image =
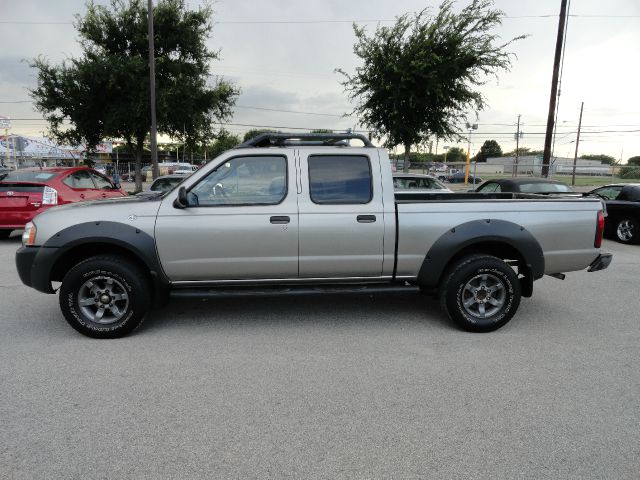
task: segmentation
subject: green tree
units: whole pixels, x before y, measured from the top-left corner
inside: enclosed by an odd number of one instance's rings
[[[249,130],[245,133],[243,138],[243,142],[245,142],[261,134],[266,133],[279,133],[279,132],[275,130],[263,129],[253,129]]]
[[[482,162],[486,162],[489,157],[502,157],[502,150],[500,146],[497,141],[493,140],[486,140],[481,147],[480,150],[476,156],[475,161]]]
[[[612,165],[616,163],[616,159],[613,157],[609,155],[603,154],[588,154],[584,155],[579,156],[581,159],[594,160],[598,160],[600,161],[604,164]]]
[[[512,55],[505,50],[520,36],[502,44],[493,30],[501,24],[504,13],[494,9],[492,0],[474,0],[458,13],[454,12],[452,0],[445,0],[433,16],[426,9],[416,14],[406,14],[399,17],[393,26],[379,26],[370,37],[365,28],[354,24],[355,39],[354,52],[363,62],[352,76],[337,68],[345,78],[342,83],[350,99],[355,102],[354,112],[377,138],[384,138],[386,147],[402,145],[405,151],[405,170],[411,146],[427,140],[429,136],[445,139],[461,137],[460,123],[465,121],[470,110],[477,112],[485,107],[485,98],[477,87],[484,84],[499,71],[509,69]]]
[[[310,133],[325,134],[329,134],[334,133],[334,131],[329,129],[313,129],[315,130],[311,130]]]
[[[218,135],[217,139],[213,143],[207,147],[207,154],[210,159],[212,159],[216,157],[222,153],[236,146],[241,143],[240,137],[225,130],[222,130]]]
[[[147,17],[146,3],[142,0],[112,0],[109,7],[88,2],[85,16],[77,15],[75,24],[82,52],[79,58],[73,58],[53,66],[43,56],[33,60],[32,65],[37,71],[37,86],[31,92],[35,105],[48,122],[52,136],[61,141],[87,144],[89,151],[103,138],[123,139],[136,154],[136,190],[142,190],[140,169],[144,145],[150,130],[150,108]],[[210,82],[209,64],[218,58],[218,52],[209,50],[206,43],[212,29],[212,11],[209,6],[188,11],[183,0],[159,0],[153,11],[156,67],[156,99],[158,131],[193,146],[213,137],[213,123],[229,118],[239,90],[221,78]]]
[[[452,147],[447,151],[446,158],[447,163],[466,162],[466,152],[462,148],[458,147]]]
[[[630,157],[627,161],[627,165],[640,166],[640,156],[632,156],[634,157]]]
[[[530,148],[526,147],[519,147],[517,150],[518,156],[525,156],[541,154],[541,152],[539,151],[532,151]],[[516,155],[516,149],[511,150],[511,151],[503,153],[503,156],[508,157],[515,157]]]
[[[629,158],[626,165],[621,168],[620,167],[619,176],[624,179],[636,179],[640,178],[640,156],[635,156]]]

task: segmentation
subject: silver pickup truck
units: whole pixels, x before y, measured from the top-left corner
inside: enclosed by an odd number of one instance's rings
[[[66,319],[79,332],[97,338],[121,337],[136,328],[154,305],[162,304],[171,295],[263,295],[304,293],[422,291],[438,295],[447,315],[465,329],[481,332],[495,330],[511,320],[523,296],[531,297],[534,281],[546,274],[562,278],[565,271],[605,269],[612,255],[600,252],[604,220],[601,201],[587,198],[561,199],[518,194],[444,193],[395,194],[387,151],[373,146],[364,136],[350,134],[264,134],[227,151],[165,194],[73,204],[49,209],[25,228],[22,245],[15,257],[22,282],[44,293],[55,293],[53,282],[60,282],[59,304]],[[363,146],[350,145],[358,140]]]

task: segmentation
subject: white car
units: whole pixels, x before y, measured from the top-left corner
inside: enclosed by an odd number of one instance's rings
[[[175,175],[190,175],[198,169],[195,165],[190,165],[184,166],[186,165],[181,165],[172,173]]]

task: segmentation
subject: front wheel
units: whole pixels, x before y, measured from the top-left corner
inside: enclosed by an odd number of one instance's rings
[[[521,292],[520,283],[514,270],[502,260],[493,256],[476,254],[463,257],[448,269],[444,276],[440,291],[440,303],[444,310],[451,319],[464,329],[475,332],[487,332],[495,330],[503,326],[513,317],[517,310],[521,299]]]
[[[123,257],[109,255],[92,257],[81,262],[72,268],[64,277],[59,296],[60,307],[68,323],[81,334],[96,338],[117,338],[128,334],[140,325],[151,305],[149,282],[146,275],[135,265]]]
[[[640,225],[637,219],[629,217],[625,217],[620,219],[616,227],[616,236],[618,240],[622,243],[631,244],[635,244],[640,243]]]

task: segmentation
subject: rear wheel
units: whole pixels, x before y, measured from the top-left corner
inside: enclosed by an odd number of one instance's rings
[[[0,239],[6,239],[9,237],[13,230],[5,229],[0,229]]]
[[[517,275],[513,269],[502,260],[494,256],[473,254],[462,258],[449,268],[445,274],[440,293],[440,303],[444,310],[451,319],[464,329],[476,332],[486,332],[495,330],[506,324],[515,315],[521,299],[521,288]]]
[[[640,243],[640,225],[637,219],[630,217],[624,217],[619,220],[616,227],[616,237],[620,242],[630,244],[635,244]]]
[[[149,282],[145,273],[125,258],[117,256],[96,256],[83,261],[72,268],[64,277],[59,296],[60,307],[68,323],[75,329],[85,335],[96,338],[117,338],[128,334],[140,325],[150,307],[151,301]]]

